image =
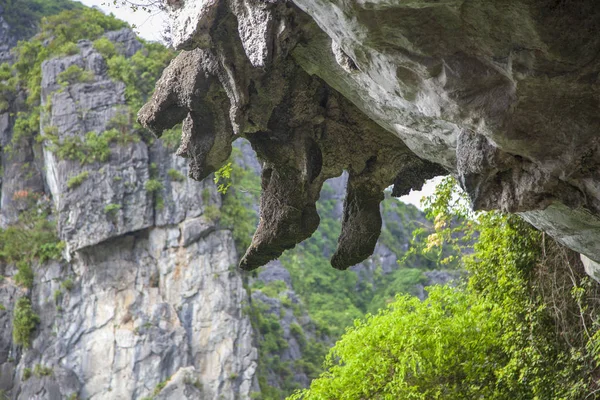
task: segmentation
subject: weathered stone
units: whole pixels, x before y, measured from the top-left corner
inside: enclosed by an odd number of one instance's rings
[[[153,395],[160,382],[169,382],[157,397],[164,399],[248,399],[258,386],[255,374],[258,354],[253,344],[253,333],[249,318],[242,313],[242,305],[249,301],[239,272],[234,267],[238,259],[231,233],[202,216],[208,207],[220,208],[221,200],[213,181],[200,182],[190,179],[188,166],[158,139],[149,144],[121,130],[124,139],[111,143],[107,159],[85,160],[59,157],[48,136],[43,148],[32,139],[17,145],[9,156],[7,149],[13,138],[14,117],[4,112],[0,119],[3,172],[0,199],[0,225],[16,215],[20,203],[12,199],[18,191],[39,192],[38,208],[55,206],[58,235],[66,242],[68,262],[47,261],[40,265],[34,264],[35,278],[32,289],[22,289],[15,284],[16,265],[0,263],[0,389],[14,400],[79,398],[110,399],[139,399]],[[98,135],[115,126],[113,118],[125,111],[125,85],[109,78],[106,62],[88,40],[78,42],[79,54],[48,60],[42,64],[42,113],[40,127],[43,135],[54,135],[59,141],[85,139],[86,135]],[[40,322],[34,330],[30,350],[15,345],[12,336],[13,306],[21,296],[30,297]],[[106,34],[127,57],[140,47],[131,32],[119,31]],[[74,64],[86,71],[86,81],[60,85],[59,75]],[[26,368],[33,370],[37,364],[50,370],[51,374],[24,380]],[[159,189],[150,191],[145,187],[150,178],[159,182]],[[68,183],[76,176],[84,176],[78,184]]]
[[[201,216],[197,218],[185,220],[182,224],[181,234],[182,236],[182,245],[187,246],[192,243],[204,237],[210,233],[216,228],[213,222]]]
[[[600,49],[600,8],[594,0],[558,3],[548,0],[519,0],[508,3],[479,1],[415,2],[316,0],[273,1],[231,0],[211,1],[181,0],[172,7],[173,27],[177,45],[193,52],[195,47],[210,48],[201,54],[219,54],[218,65],[230,73],[220,84],[226,89],[231,108],[238,110],[230,119],[235,133],[248,138],[269,172],[263,178],[264,206],[284,205],[274,214],[262,208],[262,217],[252,245],[241,264],[248,269],[264,263],[310,235],[318,222],[310,208],[313,201],[305,175],[314,164],[312,148],[318,148],[324,166],[317,176],[328,176],[327,168],[348,169],[352,178],[347,203],[355,203],[357,207],[346,207],[344,222],[358,220],[369,223],[357,230],[344,228],[333,264],[341,268],[372,251],[379,226],[376,203],[382,186],[396,181],[396,195],[420,186],[425,178],[447,171],[456,175],[477,209],[495,209],[524,213],[526,218],[575,250],[600,263],[595,244],[600,242],[600,230],[595,228],[582,235],[571,235],[572,226],[600,223],[600,154],[598,150]],[[344,148],[343,158],[336,153],[340,140],[330,130],[331,123],[345,124],[335,118],[327,99],[309,93],[316,89],[347,111],[351,111],[358,136],[344,125],[344,141],[358,144],[357,149]],[[376,172],[370,175],[352,168],[349,158],[369,160],[376,149],[395,145],[393,161],[378,154]],[[392,135],[386,144],[375,138],[384,130],[364,127],[365,115]],[[162,121],[171,118],[168,113],[146,108],[142,119]],[[185,86],[187,77],[166,72],[163,81]],[[209,92],[195,93],[188,108],[211,97]],[[301,100],[295,92],[299,84],[307,91]],[[298,233],[289,236],[282,227],[289,226]],[[280,242],[270,238],[268,232],[282,236]],[[154,105],[164,85],[159,84]],[[298,188],[281,188],[285,182]],[[283,148],[293,148],[293,158]],[[320,125],[320,134],[311,133]]]
[[[128,58],[131,57],[138,51],[143,47],[134,32],[128,28],[124,28],[116,31],[111,31],[104,34],[104,36],[110,40],[115,43],[117,52]]]
[[[600,263],[598,263],[594,261],[583,255],[581,255],[580,258],[583,265],[586,273],[594,279],[600,283]]]
[[[248,75],[237,75],[232,79],[219,71],[226,69],[213,54],[201,49],[182,53],[165,72],[151,101],[139,113],[141,123],[159,133],[184,119],[183,132],[184,142],[179,151],[191,159],[192,178],[201,179],[222,165],[230,155],[234,132],[247,138],[263,163],[262,176],[261,219],[251,244],[239,265],[245,269],[253,269],[275,258],[312,234],[319,224],[315,204],[324,180],[340,175],[345,168],[350,171],[351,187],[370,188],[359,196],[364,202],[347,202],[343,231],[333,263],[337,268],[346,268],[359,262],[371,254],[379,233],[380,225],[376,223],[365,230],[374,215],[378,215],[383,189],[392,184],[403,170],[424,168],[425,163],[413,155],[403,143],[364,116],[351,104],[321,81],[308,75],[287,61],[272,66],[273,74],[268,79],[250,63],[241,67]],[[218,97],[218,107],[214,105],[214,95],[206,96],[207,91],[215,93],[214,85],[221,85],[227,98]],[[247,48],[239,44],[228,49],[232,57],[247,53]],[[230,109],[231,127],[214,116]],[[202,115],[194,110],[191,105],[205,111]]]

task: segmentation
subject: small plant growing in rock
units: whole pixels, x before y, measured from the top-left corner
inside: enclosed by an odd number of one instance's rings
[[[40,320],[39,316],[33,311],[30,300],[26,297],[22,297],[18,299],[14,309],[13,320],[13,340],[14,344],[23,346],[25,348],[30,348],[30,337]]]
[[[78,54],[80,50],[76,43],[72,42],[68,42],[63,45],[57,50],[57,53],[63,55],[73,55]]]
[[[155,396],[159,394],[162,390],[167,385],[168,379],[159,383],[158,383],[153,392],[153,396]]]
[[[25,381],[29,379],[32,375],[32,370],[29,368],[24,368],[22,376],[22,381]]]
[[[15,282],[20,285],[27,288],[32,288],[34,279],[34,274],[30,264],[28,261],[19,261],[17,264],[17,268],[18,272],[14,275]]]
[[[104,207],[104,211],[107,216],[109,220],[116,224],[117,220],[117,216],[120,209],[121,209],[121,205],[120,204],[116,204],[110,203],[112,204],[109,204]]]
[[[164,208],[164,200],[160,192],[164,189],[162,184],[157,178],[152,178],[147,181],[144,186],[145,190],[149,193],[154,195],[155,204],[156,208],[160,210]],[[151,176],[156,174],[152,172],[152,166],[150,170]]]
[[[193,386],[197,389],[201,391],[203,390],[203,386],[201,382],[198,378],[195,378],[189,374],[185,376],[184,380],[184,384]]]
[[[161,140],[168,149],[173,150],[177,149],[180,145],[181,137],[181,124],[179,124],[174,127],[170,129],[164,131],[161,136]]]
[[[151,193],[155,193],[160,191],[164,188],[163,187],[162,183],[156,179],[150,179],[145,183],[144,187],[147,192]]]
[[[116,204],[110,203],[112,204],[109,204],[104,207],[104,212],[109,215],[114,217],[121,208],[121,206],[120,204]]]
[[[63,86],[76,83],[85,83],[93,81],[94,75],[92,71],[86,70],[74,64],[70,66],[64,71],[58,74],[57,80],[59,84],[63,85]]]
[[[34,369],[34,374],[39,378],[46,376],[51,376],[53,372],[53,371],[51,367],[47,367],[41,364],[37,364]]]
[[[66,280],[62,282],[61,287],[66,290],[69,291],[71,291],[74,287],[74,283],[72,279],[71,278],[67,278]]]
[[[185,176],[182,173],[175,169],[172,168],[167,171],[167,174],[171,180],[181,182],[185,180]]]
[[[60,300],[62,294],[62,291],[60,289],[56,289],[53,295],[55,304],[57,304],[61,301]]]
[[[84,171],[79,174],[72,177],[67,181],[67,186],[70,190],[71,189],[75,188],[81,185],[89,176],[89,171]]]

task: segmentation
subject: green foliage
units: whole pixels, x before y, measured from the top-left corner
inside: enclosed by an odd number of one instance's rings
[[[164,187],[162,183],[158,179],[158,168],[155,163],[151,163],[149,170],[150,179],[145,183],[144,187],[147,192],[153,195],[155,206],[158,210],[164,209],[164,200],[162,194]]]
[[[111,144],[117,142],[121,144],[138,141],[139,137],[135,135],[122,135],[117,129],[113,128],[98,134],[95,132],[88,132],[83,138],[80,136],[70,136],[60,139],[58,136],[54,135],[52,130],[45,132],[43,138],[47,143],[47,149],[56,154],[59,159],[76,161],[83,165],[98,162],[107,162],[111,153]]]
[[[94,46],[107,60],[110,75],[125,82],[126,87],[128,126],[126,130],[111,128],[102,134],[88,133],[85,138],[75,137],[58,138],[55,133],[48,133],[44,138],[52,151],[56,152],[60,159],[78,160],[80,163],[105,162],[110,155],[110,144],[114,142],[124,144],[139,140],[141,128],[131,117],[133,110],[138,110],[151,93],[155,82],[174,54],[163,46],[152,43],[143,43],[143,48],[129,60],[117,54],[115,47],[108,39],[101,37],[105,32],[125,28],[127,24],[103,13],[99,10],[72,5],[77,3],[58,1],[24,0],[22,13],[17,13],[16,20],[26,15],[34,19],[28,22],[34,29],[37,20],[43,15],[63,9],[69,9],[59,14],[40,19],[40,31],[32,40],[19,42],[14,51],[16,61],[12,67],[5,65],[0,68],[0,109],[6,109],[17,87],[27,92],[27,109],[18,114],[15,123],[15,133],[7,150],[10,150],[18,145],[27,146],[30,139],[37,135],[40,125],[41,63],[50,57],[78,53],[77,41],[81,39],[94,40]],[[58,75],[58,81],[64,85],[80,82],[89,82],[94,78],[93,73],[76,65],[72,65]],[[9,4],[5,8],[5,13],[12,15],[10,10],[17,11],[16,0],[7,0]]]
[[[117,54],[107,59],[109,77],[126,83],[126,89],[125,93],[127,102],[130,107],[136,110],[140,108],[153,91],[155,83],[161,75],[163,70],[174,56],[174,52],[157,43],[144,43],[144,47],[129,59]]]
[[[408,296],[400,296],[385,310],[357,321],[334,347],[326,359],[326,371],[306,390],[296,393],[290,399],[359,398],[379,399],[394,398],[427,399],[581,399],[593,392],[598,371],[600,291],[597,284],[590,284],[577,257],[532,228],[518,217],[494,213],[471,213],[456,193],[455,183],[448,178],[438,189],[437,194],[426,202],[426,210],[435,223],[431,230],[417,232],[418,243],[414,254],[426,253],[446,265],[450,263],[464,266],[469,273],[468,282],[460,287],[429,287],[429,297],[423,302]],[[469,241],[474,242],[472,253],[464,252]]]
[[[185,176],[179,171],[175,169],[172,168],[167,171],[167,174],[171,180],[179,182],[181,182],[185,180]]]
[[[53,296],[55,304],[59,305],[60,301],[62,295],[62,291],[60,289],[56,289],[54,292]]]
[[[2,63],[0,66],[0,112],[3,112],[9,109],[9,106],[12,100],[16,95],[16,88],[17,80],[12,71],[11,66],[7,63]]]
[[[208,205],[204,207],[204,209],[203,216],[212,221],[215,222],[221,217],[221,212],[217,206],[213,205]]]
[[[57,50],[57,54],[66,55],[73,55],[78,54],[80,50],[76,43],[68,42],[63,45]],[[90,71],[84,71],[78,82],[87,82],[92,81],[93,75]]]
[[[149,180],[145,182],[144,187],[146,191],[150,193],[154,193],[162,191],[164,187],[163,186],[161,182],[156,179],[149,179]]]
[[[478,301],[460,290],[444,287],[430,288],[429,297],[423,302],[414,297],[401,296],[386,310],[375,316],[370,315],[363,321],[358,321],[333,348],[326,360],[327,373],[312,383],[310,391],[305,393],[304,399],[336,398],[341,399],[353,399],[364,398],[375,399],[396,398],[400,399],[459,398],[494,398],[494,369],[504,361],[502,354],[492,352],[501,334],[497,328],[501,317],[492,304]],[[291,398],[303,398],[298,395]]]
[[[17,117],[13,129],[13,136],[10,143],[5,150],[10,153],[15,148],[26,146],[29,146],[32,138],[37,134],[39,130],[40,118],[39,107],[34,107],[29,113],[21,112],[17,113]]]
[[[68,179],[67,184],[67,188],[71,189],[75,188],[81,185],[89,176],[89,171],[82,171],[82,172]]]
[[[270,282],[265,285],[262,281],[256,281],[252,288],[254,290],[259,290],[269,297],[274,298],[278,298],[280,293],[287,289],[287,285],[283,281],[275,280]]]
[[[104,211],[107,215],[112,216],[116,216],[116,215],[121,208],[121,205],[119,204],[111,204],[113,203],[109,204],[104,207]]]
[[[94,75],[92,71],[86,70],[74,64],[69,66],[66,70],[58,74],[57,78],[57,82],[63,85],[69,85],[77,83],[85,83],[90,82],[94,80]]]
[[[159,383],[158,383],[153,392],[153,396],[157,396],[167,384],[168,382],[168,380],[166,380]]]
[[[41,20],[41,32],[31,40],[20,42],[14,50],[16,61],[13,67],[20,86],[28,91],[27,104],[33,107],[39,105],[41,89],[41,63],[47,58],[74,52],[73,44],[82,39],[95,39],[107,31],[119,29],[127,25],[123,22],[118,20],[112,16],[107,16],[98,10],[90,8],[81,8],[76,10],[68,10]]]
[[[283,382],[285,387],[295,388],[290,368],[290,361],[282,362],[278,354],[284,349],[288,347],[288,343],[283,338],[283,331],[277,317],[268,312],[269,306],[258,300],[253,302],[253,306],[248,309],[250,315],[250,319],[256,332],[259,332],[258,343],[259,358],[258,369],[258,379],[262,394],[261,399],[280,399],[285,396],[285,392],[277,388],[270,386],[267,381],[267,375],[269,371],[278,375]]]
[[[414,230],[411,249],[405,256],[404,261],[414,257],[421,257],[448,268],[456,268],[462,266],[462,254],[470,251],[477,234],[475,228],[473,219],[475,215],[470,211],[469,203],[465,193],[456,185],[454,179],[447,177],[439,184],[435,195],[425,198],[423,204],[428,218],[433,222],[433,226],[424,226]]]
[[[4,9],[3,17],[11,28],[11,32],[20,38],[25,39],[34,35],[38,28],[39,21],[45,16],[57,14],[63,10],[74,9],[80,10],[82,6],[80,3],[69,0],[4,0],[2,5]]]
[[[33,280],[32,264],[36,261],[42,263],[48,260],[61,258],[64,245],[57,237],[54,223],[48,220],[49,214],[49,208],[39,202],[39,197],[26,191],[17,191],[14,200],[22,203],[25,210],[20,213],[17,223],[0,230],[0,261],[16,265],[18,270],[15,278],[17,283],[27,287],[31,287]]]
[[[34,279],[34,274],[30,264],[28,261],[19,261],[16,265],[18,271],[14,277],[16,283],[22,286],[28,288],[32,288]]]
[[[421,268],[410,268],[401,266],[389,275],[382,275],[379,267],[375,272],[374,277],[376,289],[373,294],[373,296],[367,307],[367,311],[371,313],[375,313],[380,309],[385,308],[390,301],[394,299],[397,293],[404,293],[416,295],[416,289],[419,284],[423,285],[427,282],[427,278]]]
[[[181,136],[181,130],[182,128],[180,123],[172,128],[164,131],[161,136],[162,141],[168,149],[172,150],[176,150],[180,146]]]
[[[66,290],[69,291],[71,291],[74,287],[74,283],[72,279],[70,278],[68,278],[62,282],[61,287]]]
[[[231,184],[232,167],[232,163],[228,162],[216,171],[214,175],[214,181],[217,186],[217,191],[222,194],[226,194]]]
[[[230,170],[228,174],[229,181],[225,184],[228,188],[227,192],[223,197],[221,212],[222,213],[220,222],[222,226],[231,229],[238,253],[243,254],[249,246],[258,222],[258,217],[254,209],[259,202],[260,192],[260,179],[253,171],[242,168],[236,160],[240,160],[242,156],[239,149],[234,148],[232,154],[232,162],[229,162]],[[210,196],[210,190],[204,189],[202,195],[203,202],[208,203]]]
[[[25,348],[29,348],[31,335],[40,320],[39,316],[33,311],[30,300],[26,297],[22,297],[18,299],[13,312],[13,341],[15,345],[20,345]]]
[[[33,371],[35,375],[39,378],[47,376],[51,376],[53,373],[53,371],[51,367],[47,367],[41,364],[36,364]]]
[[[109,59],[117,54],[116,49],[114,43],[105,37],[101,37],[93,42],[93,46],[105,59]]]
[[[22,381],[26,381],[27,380],[32,376],[32,372],[30,368],[24,368],[22,376]]]

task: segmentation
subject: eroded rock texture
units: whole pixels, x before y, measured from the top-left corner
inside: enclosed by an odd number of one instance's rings
[[[185,50],[163,75],[153,100],[140,111],[140,121],[158,132],[184,119],[184,143],[178,153],[191,159],[191,176],[199,180],[226,162],[232,141],[241,136],[248,138],[264,164],[261,222],[241,266],[250,269],[263,264],[312,234],[319,222],[314,206],[324,180],[347,170],[350,177],[338,249],[331,262],[337,268],[345,268],[364,259],[373,249],[381,224],[378,207],[384,188],[394,183],[396,195],[420,186],[425,179],[447,171],[455,175],[472,200],[474,208],[518,212],[535,225],[593,261],[600,262],[600,157],[598,144],[600,137],[600,3],[594,0],[420,1],[271,0],[183,0],[171,3],[175,45]]]
[[[0,228],[15,222],[24,205],[18,193],[39,193],[39,203],[55,209],[52,215],[69,260],[32,261],[33,281],[28,290],[19,283],[17,263],[2,258],[0,267],[0,399],[139,399],[146,398],[188,400],[209,399],[249,399],[251,392],[259,391],[256,375],[258,356],[250,318],[241,311],[250,301],[239,272],[235,268],[238,258],[231,232],[220,227],[207,210],[221,207],[221,197],[212,181],[198,182],[184,177],[191,169],[161,141],[126,140],[111,144],[106,159],[86,162],[59,156],[51,143],[39,144],[33,136],[16,143],[14,123],[21,101],[11,101],[7,110],[0,110]],[[111,128],[115,116],[126,111],[125,84],[108,77],[107,63],[88,40],[80,40],[78,54],[45,60],[41,67],[43,111],[40,120],[40,130],[63,141],[102,133]],[[12,335],[15,319],[14,304],[22,297],[30,298],[34,310],[40,317],[29,348],[17,344]],[[126,29],[105,34],[127,58],[142,48],[132,31]],[[90,74],[86,81],[59,85],[59,74],[75,64]],[[151,178],[160,182],[160,189],[154,194],[145,186]],[[45,374],[32,374],[36,367],[47,369]],[[71,179],[84,176],[76,186]],[[129,123],[119,129],[134,129]]]

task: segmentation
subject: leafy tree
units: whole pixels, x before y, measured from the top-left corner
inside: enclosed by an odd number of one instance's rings
[[[576,255],[550,240],[516,216],[497,213],[470,213],[463,203],[457,202],[455,183],[449,178],[439,187],[438,194],[427,201],[427,211],[436,222],[428,234],[422,230],[416,233],[421,239],[416,251],[435,254],[440,261],[446,259],[443,252],[448,251],[469,273],[468,281],[457,287],[430,287],[428,299],[422,302],[408,296],[400,296],[388,308],[355,323],[329,353],[325,363],[326,371],[306,390],[295,393],[290,399],[475,399],[572,399],[595,398],[600,344],[598,317],[600,288],[587,277]],[[476,239],[472,253],[464,253],[464,242]]]
[[[42,17],[57,14],[64,10],[79,10],[83,8],[81,4],[77,2],[69,0],[4,0],[2,6],[4,9],[3,17],[11,28],[11,32],[20,39],[26,39],[32,36],[37,32],[38,24]]]

